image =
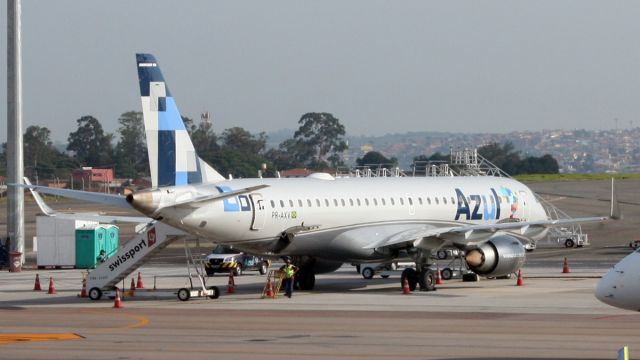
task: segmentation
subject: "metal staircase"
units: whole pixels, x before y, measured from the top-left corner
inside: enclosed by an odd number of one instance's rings
[[[178,239],[183,239],[189,235],[182,231],[157,221],[154,221],[147,224],[139,231],[137,235],[118,250],[115,254],[99,265],[87,275],[87,287],[89,290],[89,297],[94,300],[99,299],[102,295],[103,291],[111,291],[115,285],[153,257],[154,254],[163,249],[168,245]]]

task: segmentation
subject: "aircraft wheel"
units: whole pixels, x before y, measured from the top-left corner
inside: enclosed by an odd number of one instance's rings
[[[259,272],[261,275],[265,275],[267,272],[268,266],[266,261],[262,263],[260,267]]]
[[[449,268],[445,268],[441,270],[441,276],[443,280],[450,280],[453,276],[453,271]]]
[[[190,298],[190,290],[186,288],[182,288],[178,290],[177,295],[178,299],[182,301],[188,301]]]
[[[433,270],[431,269],[426,269],[419,273],[418,282],[419,282],[421,291],[434,291],[435,289],[435,274]]]
[[[445,250],[438,250],[436,254],[438,259],[443,260],[447,258],[448,256],[447,251]]]
[[[571,239],[566,239],[565,242],[565,246],[566,248],[570,248],[574,246],[574,241]]]
[[[241,265],[237,265],[239,266],[235,267],[233,271],[234,271],[234,276],[242,276],[243,272],[242,266]]]
[[[410,291],[414,291],[416,289],[417,283],[417,272],[412,268],[407,268],[402,272],[401,277],[401,289],[404,285],[403,286],[405,278],[406,279],[408,283]]]
[[[92,300],[98,300],[100,299],[102,295],[102,291],[99,288],[95,287],[89,290],[89,298]]]
[[[362,275],[364,279],[372,279],[375,273],[373,269],[370,267],[364,267],[366,268],[362,269]]]
[[[220,291],[218,287],[214,286],[209,286],[208,289],[213,291],[213,294],[208,296],[211,299],[217,299],[220,295]]]
[[[308,271],[300,271],[296,277],[296,281],[298,284],[300,290],[304,290],[306,291],[313,290],[313,289],[315,285],[315,276],[312,272]]]

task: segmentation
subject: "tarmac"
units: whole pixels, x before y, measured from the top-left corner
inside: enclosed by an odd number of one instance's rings
[[[227,294],[227,276],[217,275],[207,279],[207,284],[219,286],[222,295],[218,299],[196,298],[181,303],[172,292],[188,285],[182,247],[169,248],[140,269],[146,289],[123,299],[124,309],[114,309],[112,298],[95,301],[79,297],[83,270],[36,270],[31,266],[19,273],[0,272],[0,358],[5,359],[151,359],[202,358],[243,359],[247,358],[274,359],[396,359],[615,359],[621,346],[628,345],[632,356],[640,350],[640,314],[607,306],[592,296],[595,285],[604,272],[631,251],[626,244],[635,237],[640,202],[639,181],[619,182],[620,197],[626,220],[585,227],[592,245],[578,249],[566,249],[553,243],[541,244],[536,251],[530,253],[523,269],[524,286],[516,286],[516,279],[488,280],[470,283],[455,279],[447,281],[434,292],[413,292],[409,295],[402,295],[398,276],[365,280],[348,264],[334,273],[318,275],[314,292],[295,291],[293,298],[261,299],[265,277],[251,272],[235,278],[236,293]],[[578,184],[532,184],[533,188],[572,216],[588,216],[608,214],[608,182],[587,182]],[[48,277],[54,278],[57,294],[47,295]],[[40,276],[43,292],[32,291],[36,272]],[[562,259],[569,258],[570,274],[562,274]],[[153,293],[154,278],[158,289],[166,290]]]

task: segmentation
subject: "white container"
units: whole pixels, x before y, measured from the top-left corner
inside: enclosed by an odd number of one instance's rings
[[[71,267],[75,266],[75,230],[79,227],[97,225],[99,222],[91,221],[64,219],[60,219],[56,217],[42,216],[36,216],[36,235],[38,239],[37,264],[38,267],[52,266],[60,266]]]

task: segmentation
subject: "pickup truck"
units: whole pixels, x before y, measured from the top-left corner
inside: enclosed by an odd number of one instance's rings
[[[213,276],[216,272],[221,273],[227,273],[231,271],[237,276],[241,275],[246,271],[257,271],[262,275],[266,274],[269,266],[269,262],[259,257],[247,254],[237,250],[230,246],[222,245],[218,245],[213,249],[212,253],[207,256],[204,263],[206,272],[208,276]]]

